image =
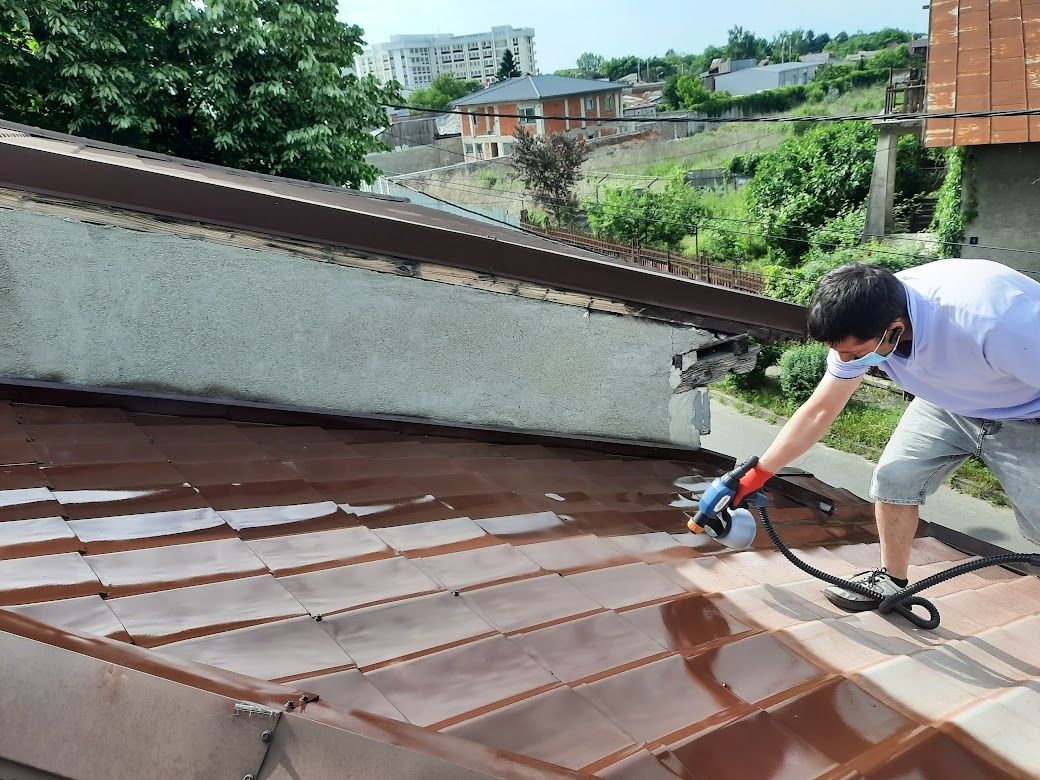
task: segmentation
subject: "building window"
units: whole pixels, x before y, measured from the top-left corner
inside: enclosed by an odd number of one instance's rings
[[[606,97],[605,111],[609,112],[613,111],[614,98],[611,94]]]
[[[595,105],[595,101],[594,98],[585,98],[585,109],[588,111],[592,111]]]
[[[520,124],[531,124],[535,123],[535,108],[531,107],[523,107],[525,108],[520,108],[518,112],[521,115]]]

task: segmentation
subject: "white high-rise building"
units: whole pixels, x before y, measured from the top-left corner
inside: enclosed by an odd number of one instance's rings
[[[355,66],[358,76],[373,74],[383,83],[396,79],[406,89],[426,88],[440,74],[449,73],[456,78],[479,81],[484,87],[494,82],[504,53],[508,49],[512,50],[517,68],[522,75],[538,73],[535,58],[534,28],[516,28],[508,26],[493,26],[489,32],[457,36],[448,34],[420,35],[394,35],[389,42],[370,46],[356,58]]]

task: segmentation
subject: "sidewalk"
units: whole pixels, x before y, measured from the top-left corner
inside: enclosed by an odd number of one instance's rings
[[[1040,549],[1019,535],[1013,512],[1010,508],[1002,508],[961,493],[943,484],[921,509],[922,518],[963,532],[1013,551],[1032,551]],[[711,405],[712,433],[701,438],[703,447],[737,457],[739,462],[752,455],[762,454],[781,427],[760,419],[744,415],[714,399]],[[835,486],[845,488],[866,499],[874,463],[856,455],[842,452],[817,444],[804,456],[792,464],[811,472],[821,480]]]

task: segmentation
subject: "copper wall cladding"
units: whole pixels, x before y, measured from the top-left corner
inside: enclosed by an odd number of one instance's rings
[[[323,425],[299,412],[295,426],[126,411],[112,407],[47,406],[0,401],[0,442],[23,445],[0,450],[0,606],[39,620],[139,647],[156,660],[203,663],[239,682],[254,678],[259,702],[273,682],[318,694],[327,707],[367,711],[426,729],[602,777],[771,777],[944,775],[1021,776],[1040,772],[1033,747],[1040,734],[1033,717],[1018,717],[1014,740],[998,726],[1004,714],[1036,711],[1040,582],[998,569],[984,570],[935,591],[945,622],[938,633],[919,632],[875,614],[841,614],[760,535],[750,551],[734,552],[685,531],[685,514],[669,506],[676,476],[714,477],[725,460],[711,454],[577,448],[528,437],[526,443],[481,441],[458,429],[453,436]],[[817,566],[843,574],[877,565],[878,543],[867,503],[804,475],[777,481],[771,496],[780,530]],[[966,556],[934,539],[916,540],[910,577],[922,577]]]
[[[1028,0],[932,0],[930,7],[930,40],[928,62],[927,108],[934,112],[1040,110],[1040,2]],[[927,119],[925,145],[939,147],[1032,142],[1040,141],[1040,115],[975,117]]]

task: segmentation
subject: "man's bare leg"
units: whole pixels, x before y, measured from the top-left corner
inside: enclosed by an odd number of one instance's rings
[[[891,577],[902,580],[907,578],[909,560],[912,543],[919,523],[919,507],[915,505],[891,504],[876,501],[875,507],[876,517],[880,538],[882,564]]]

